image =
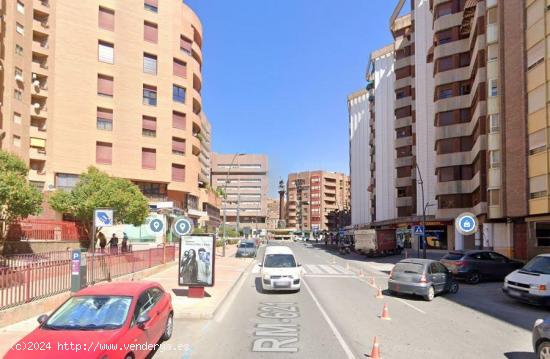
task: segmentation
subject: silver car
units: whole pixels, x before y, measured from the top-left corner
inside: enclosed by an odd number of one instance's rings
[[[254,258],[256,255],[257,250],[255,241],[251,240],[247,240],[245,241],[241,241],[238,246],[237,252],[236,253],[236,257],[249,257]]]
[[[534,350],[537,355],[537,358],[544,359],[550,359],[550,316],[545,319],[540,319],[535,322],[534,327],[532,333],[532,341]]]

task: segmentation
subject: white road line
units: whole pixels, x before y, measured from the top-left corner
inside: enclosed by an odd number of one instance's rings
[[[398,301],[406,305],[423,314],[426,314],[426,312],[407,302],[399,298],[391,297]]]
[[[328,274],[305,274],[304,276],[312,278],[355,278],[355,275],[351,274],[345,275],[347,274],[338,274],[334,275]]]
[[[340,274],[335,270],[329,265],[319,265],[320,268],[325,272],[329,274]]]
[[[336,270],[344,274],[355,274],[352,271],[348,270],[343,267],[339,265],[333,265],[332,267]]]
[[[255,263],[252,269],[251,273],[254,274],[258,274],[260,272],[260,268],[258,264],[259,263]]]
[[[322,272],[316,265],[310,264],[312,265],[305,265],[310,272],[314,274],[321,274]]]
[[[346,354],[348,359],[356,359],[350,348],[343,338],[341,334],[336,327],[322,306],[313,293],[306,281],[303,281],[303,284],[311,296],[313,300],[324,317],[329,326]]]
[[[240,291],[244,283],[248,281],[249,273],[247,270],[239,280],[228,297],[224,301],[221,306],[220,310],[215,314],[215,322],[219,323],[222,322],[225,316],[235,299],[237,295]]]

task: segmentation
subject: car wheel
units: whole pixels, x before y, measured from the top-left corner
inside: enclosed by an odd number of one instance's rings
[[[165,326],[165,330],[161,338],[162,341],[166,341],[170,339],[172,335],[173,331],[173,313],[170,313]]]
[[[428,292],[427,295],[424,296],[424,299],[427,301],[432,301],[434,299],[435,295],[435,290],[433,286],[432,286],[428,288]]]
[[[469,284],[477,284],[481,281],[481,277],[479,273],[475,272],[473,272],[468,275],[467,280]]]
[[[449,291],[449,293],[454,294],[458,292],[459,288],[459,286],[457,282],[453,281],[450,286]]]
[[[550,342],[544,342],[540,344],[537,349],[537,358],[542,359],[550,359]]]
[[[126,359],[134,359],[134,356],[130,353],[126,355],[125,358]]]

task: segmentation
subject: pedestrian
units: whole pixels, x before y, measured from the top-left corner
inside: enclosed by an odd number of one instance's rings
[[[111,239],[109,240],[110,250],[110,254],[116,254],[118,249],[118,238],[115,233],[113,233]]]
[[[123,238],[121,246],[121,251],[124,253],[128,251],[128,237],[126,233],[124,231],[123,234]]]
[[[104,253],[107,242],[105,235],[101,232],[99,232],[98,236],[99,240],[100,252],[103,253]]]

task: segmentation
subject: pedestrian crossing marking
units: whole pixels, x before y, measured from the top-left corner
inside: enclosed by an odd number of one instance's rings
[[[319,269],[317,265],[310,264],[312,265],[305,265],[305,266],[308,270],[314,274],[322,274],[323,272],[320,268]]]
[[[357,275],[354,272],[350,271],[339,265],[310,264],[304,264],[302,268],[302,274],[309,277],[323,278],[336,277],[353,277]],[[253,267],[251,271],[252,274],[259,274],[261,270],[257,262]]]
[[[354,274],[354,273],[348,270],[347,270],[341,266],[339,265],[333,265],[333,268],[338,271],[339,271],[343,274]]]
[[[324,270],[322,271],[324,271],[329,274],[340,274],[339,272],[332,268],[335,266],[327,265],[320,265],[318,266]]]

